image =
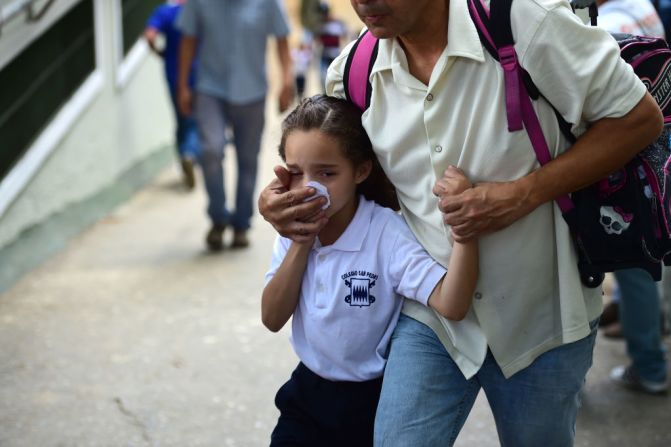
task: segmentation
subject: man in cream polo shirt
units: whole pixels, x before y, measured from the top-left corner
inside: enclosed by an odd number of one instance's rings
[[[555,160],[540,169],[526,131],[508,132],[501,66],[483,49],[464,0],[350,0],[372,35],[382,39],[371,75],[372,97],[362,120],[384,170],[397,189],[403,215],[419,241],[440,264],[447,265],[453,239],[464,241],[477,236],[480,241],[480,277],[471,312],[463,322],[446,322],[429,309],[407,300],[392,340],[375,427],[376,446],[452,446],[481,388],[486,392],[503,446],[567,446],[573,443],[580,388],[591,363],[596,321],[601,311],[600,290],[583,288],[577,270],[577,261],[568,229],[552,199],[587,185],[619,167],[660,134],[661,113],[629,66],[620,57],[616,42],[602,30],[583,25],[564,0],[514,0],[510,17],[519,60],[539,89],[581,136],[572,147],[561,135],[553,110],[543,99],[534,104]],[[264,190],[259,201],[261,213],[283,235],[297,240],[320,229],[324,219],[312,218],[320,203],[300,204],[313,190],[286,192],[286,173],[276,169],[278,178]],[[476,185],[458,196],[435,185],[449,164],[459,166]],[[343,97],[342,77],[349,45],[329,69],[326,93]]]

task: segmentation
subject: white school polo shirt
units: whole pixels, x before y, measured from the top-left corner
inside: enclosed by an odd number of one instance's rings
[[[435,66],[427,87],[410,74],[406,57],[397,39],[382,39],[370,79],[373,88],[370,107],[361,119],[385,172],[396,186],[404,217],[418,240],[436,260],[447,266],[453,243],[430,190],[450,163],[462,168],[471,181],[510,181],[524,176],[539,167],[526,131],[508,132],[503,77],[499,64],[483,49],[464,0],[452,0],[449,5],[448,44]],[[431,310],[407,300],[403,312],[432,327],[466,377],[472,377],[478,370],[489,347],[506,377],[528,366],[536,357],[554,347],[581,339],[589,334],[589,322],[601,313],[601,290],[584,288],[579,279],[576,254],[559,208],[552,202],[543,205],[505,229],[480,238],[480,274],[471,311],[462,322],[449,322]],[[604,30],[584,25],[572,12],[566,0],[515,0],[510,15],[519,59],[543,94],[573,126],[578,135],[584,132],[586,124],[607,117],[621,117],[631,110],[645,94],[645,87],[620,57],[617,44]],[[570,146],[560,133],[552,108],[542,99],[534,104],[554,157]],[[329,69],[326,93],[344,98],[342,75],[349,45]]]
[[[432,291],[445,273],[445,269],[433,260],[417,241],[400,215],[361,197],[357,211],[351,223],[334,244],[322,247],[317,240],[310,253],[301,286],[300,298],[292,318],[291,342],[297,355],[308,368],[325,379],[339,381],[364,381],[381,377],[386,361],[388,344],[403,304],[401,295],[415,300],[421,306],[425,306]],[[272,278],[283,260],[291,243],[288,239],[278,236],[274,246],[271,267],[266,276],[266,283]]]

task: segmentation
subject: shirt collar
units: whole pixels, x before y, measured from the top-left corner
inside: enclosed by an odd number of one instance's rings
[[[323,248],[316,238],[314,248],[319,250],[324,248],[333,250],[346,251],[360,251],[363,246],[364,240],[367,234],[367,229],[371,223],[375,202],[366,200],[363,196],[359,196],[359,204],[356,212],[352,220],[343,233],[334,244]]]
[[[468,9],[467,0],[451,0],[449,4],[448,44],[441,57],[464,57],[481,62],[485,61],[483,48],[475,25],[472,20]],[[407,60],[398,39],[380,39],[377,58],[373,68],[372,73],[390,69],[395,65],[401,65],[407,69]]]

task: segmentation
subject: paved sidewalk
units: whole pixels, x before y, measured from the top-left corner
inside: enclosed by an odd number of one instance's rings
[[[260,296],[274,233],[262,219],[255,219],[251,249],[211,255],[204,250],[203,237],[208,225],[204,212],[202,181],[191,195],[179,188],[177,168],[171,168],[119,209],[71,242],[67,249],[22,279],[0,299],[0,447],[98,446],[266,446],[277,415],[273,402],[274,392],[287,378],[297,361],[287,341],[287,328],[277,335],[269,332],[259,323]],[[600,338],[584,397],[584,405],[578,425],[577,446],[598,446],[671,446],[671,398],[643,396],[617,388],[606,379],[609,368],[626,361],[623,344]],[[456,446],[497,446],[496,431],[485,400],[481,394]],[[276,158],[278,118],[272,117],[264,141],[259,185],[269,181]]]

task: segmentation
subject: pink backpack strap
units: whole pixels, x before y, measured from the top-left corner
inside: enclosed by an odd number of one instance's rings
[[[363,111],[368,107],[370,101],[371,89],[369,81],[369,76],[377,55],[378,39],[372,35],[369,31],[365,31],[357,40],[350,52],[347,59],[345,67],[343,83],[347,100],[354,104]]]
[[[507,10],[508,14],[503,17],[491,17],[490,12],[483,0],[468,0],[469,12],[484,46],[501,65],[503,69],[506,98],[506,109],[508,124],[508,131],[513,132],[523,129],[522,121],[522,107],[520,101],[519,82],[521,74],[518,63],[516,52],[513,46],[512,34],[509,23],[509,9]],[[503,31],[506,38],[497,40],[493,31],[495,26],[502,26],[501,22],[507,26],[508,30]]]
[[[542,165],[548,163],[552,158],[538,118],[532,104],[530,95],[524,81],[525,73],[519,63],[515,49],[510,20],[510,12],[512,0],[491,0],[489,10],[483,0],[468,0],[469,11],[483,45],[493,58],[497,59],[502,67],[504,76],[506,112],[508,123],[508,130],[512,132],[525,129],[529,137],[538,161]],[[568,194],[554,199],[565,216],[575,207]]]

